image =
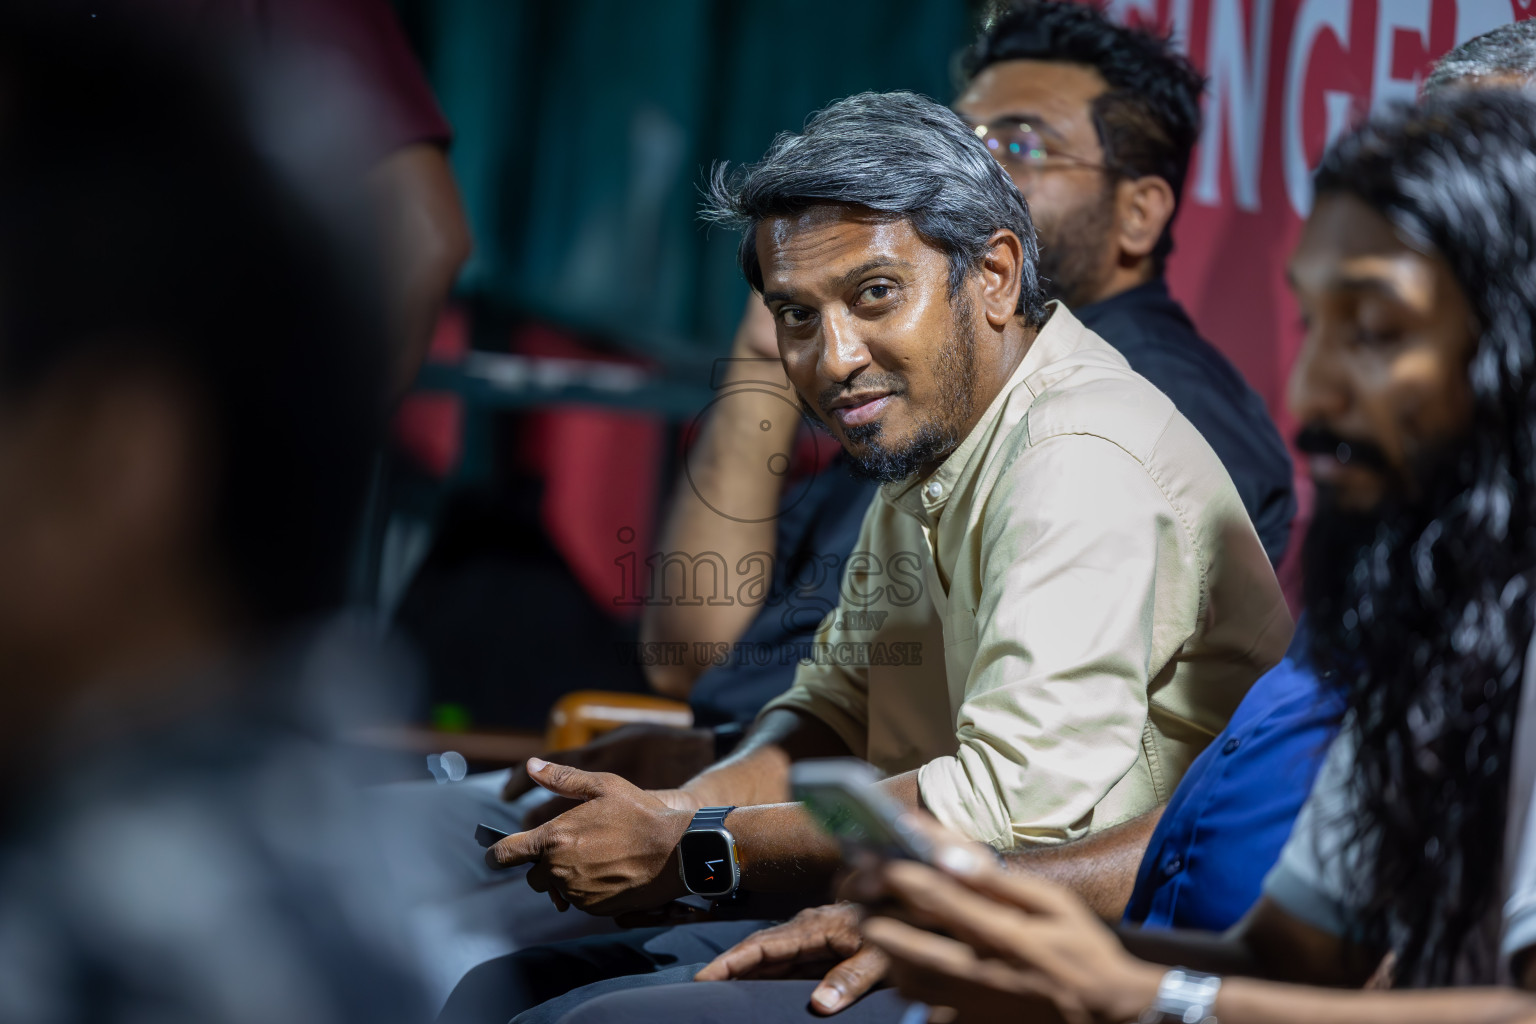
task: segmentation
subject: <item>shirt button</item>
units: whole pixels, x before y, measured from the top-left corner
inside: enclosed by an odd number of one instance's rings
[[[1241,744],[1240,738],[1232,738],[1225,742],[1221,749],[1223,754],[1231,754],[1237,750]]]
[[[930,499],[936,499],[941,496],[943,489],[942,485],[939,481],[935,480],[930,482],[926,485],[925,492]]]
[[[1171,853],[1164,860],[1162,866],[1162,872],[1165,877],[1170,877],[1177,874],[1181,871],[1183,866],[1182,859],[1177,853]]]

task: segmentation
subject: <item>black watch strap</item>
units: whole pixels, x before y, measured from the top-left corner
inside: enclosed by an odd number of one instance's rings
[[[699,809],[695,814],[689,826],[690,830],[695,829],[724,828],[726,817],[735,809],[735,805],[727,807],[707,807]]]

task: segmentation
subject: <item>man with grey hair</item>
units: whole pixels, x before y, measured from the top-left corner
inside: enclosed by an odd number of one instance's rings
[[[923,807],[960,832],[1002,850],[1040,850],[1040,871],[1075,880],[1091,899],[1097,880],[1073,857],[1052,870],[1051,850],[1127,821],[1160,804],[1258,676],[1282,656],[1292,625],[1267,557],[1219,458],[1169,401],[1059,303],[1045,303],[1038,287],[1036,237],[1024,199],[972,130],[949,109],[911,93],[859,94],[825,108],[798,134],[781,134],[760,164],[710,176],[705,217],[742,227],[741,268],[774,317],[780,358],[807,414],[836,438],[861,471],[885,483],[866,515],[836,609],[805,652],[791,690],[768,705],[736,752],[676,790],[646,793],[619,778],[531,760],[528,773],[548,790],[583,802],[544,825],[503,839],[487,853],[493,866],[532,864],[527,880],[555,901],[605,915],[658,906],[689,893],[716,898],[788,890],[819,904],[842,861],[839,849],[789,797],[789,765],[797,759],[855,755],[891,775],[881,786],[904,807]],[[477,1006],[453,1000],[442,1019],[513,1014],[582,984],[689,960],[663,935],[644,933],[527,950],[473,972]],[[724,949],[758,924],[731,921],[709,941]],[[672,929],[700,935],[717,925]],[[558,999],[539,1014],[564,1012]]]
[[[1509,24],[1468,40],[1445,54],[1437,63],[1423,85],[1423,93],[1427,96],[1451,87],[1502,87],[1527,85],[1536,74],[1536,20],[1526,20]]]

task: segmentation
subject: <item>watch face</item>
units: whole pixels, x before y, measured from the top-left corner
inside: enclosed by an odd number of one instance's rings
[[[728,895],[734,888],[735,874],[731,848],[724,833],[716,831],[691,831],[684,834],[679,847],[684,883],[691,892],[701,895]]]

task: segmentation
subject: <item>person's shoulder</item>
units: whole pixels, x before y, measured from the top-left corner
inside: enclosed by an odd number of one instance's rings
[[[1177,411],[1170,398],[1135,371],[1102,339],[1088,331],[1088,340],[1069,356],[1046,366],[1030,378],[1032,398],[1024,425],[1029,445],[1038,445],[1051,438],[1069,434],[1093,435],[1113,443],[1145,463]]]
[[[1289,652],[1279,663],[1258,678],[1245,696],[1229,723],[1228,732],[1249,735],[1264,735],[1282,744],[1288,736],[1315,735],[1320,731],[1331,737],[1345,713],[1345,702],[1338,688],[1325,684],[1300,656]]]
[[[1182,400],[1187,397],[1204,404],[1263,408],[1262,402],[1232,362],[1212,343],[1202,336],[1182,306],[1163,287],[1138,290],[1136,299],[1112,300],[1091,308],[1091,315],[1085,315],[1084,322],[1122,354],[1133,369],[1174,398],[1176,404],[1189,415]]]

